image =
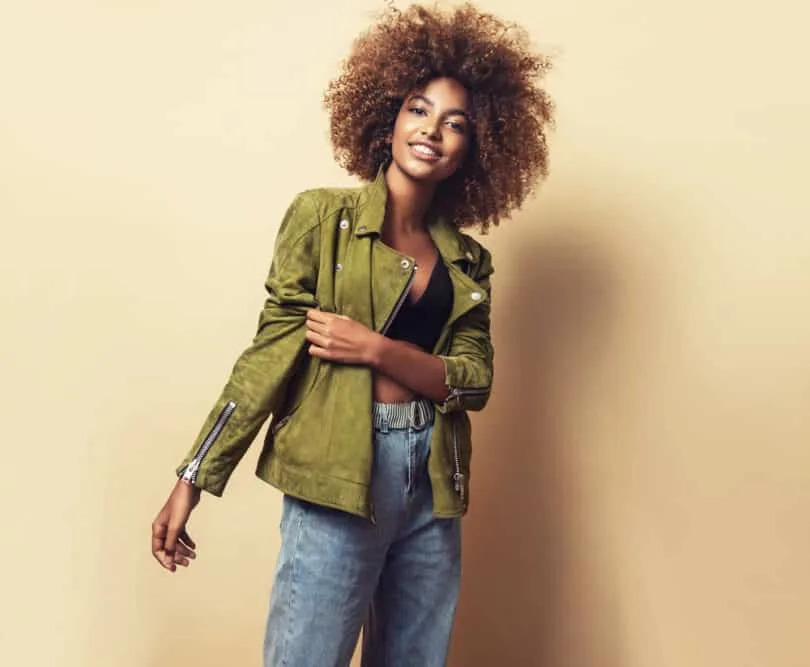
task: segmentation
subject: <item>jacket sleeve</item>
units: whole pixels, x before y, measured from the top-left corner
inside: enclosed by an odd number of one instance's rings
[[[238,357],[223,390],[204,423],[191,449],[177,471],[179,476],[216,496],[221,496],[231,474],[270,414],[276,410],[289,379],[294,373],[305,350],[306,312],[317,305],[315,297],[320,248],[320,224],[315,208],[305,195],[298,195],[287,210],[276,238],[273,257],[266,283],[267,297],[259,318],[257,331],[251,345]]]
[[[493,375],[493,362],[494,354],[490,332],[491,290],[490,277],[494,271],[489,251],[481,246],[481,257],[475,279],[487,296],[484,301],[464,315],[455,323],[450,347],[446,355],[439,355],[445,366],[445,383],[448,388],[448,395],[444,401],[438,404],[439,411],[443,413],[458,411],[481,411],[489,400]]]

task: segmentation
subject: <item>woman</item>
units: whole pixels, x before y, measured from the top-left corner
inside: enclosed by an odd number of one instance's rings
[[[282,221],[267,282],[267,298],[252,345],[238,359],[229,380],[178,473],[179,479],[153,524],[153,554],[171,572],[195,558],[195,545],[185,527],[203,489],[219,497],[232,471],[268,417],[274,415],[257,465],[257,475],[283,492],[282,543],[270,605],[265,645],[265,664],[322,667],[347,665],[364,622],[364,665],[443,665],[446,660],[460,577],[460,518],[469,506],[470,410],[482,410],[491,392],[493,353],[490,337],[490,253],[460,229],[477,224],[484,231],[521,205],[546,169],[546,135],[552,104],[538,84],[549,62],[529,49],[523,31],[467,5],[446,13],[415,6],[403,12],[390,10],[360,38],[325,97],[337,161],[368,184],[360,188],[311,190],[297,195]]]

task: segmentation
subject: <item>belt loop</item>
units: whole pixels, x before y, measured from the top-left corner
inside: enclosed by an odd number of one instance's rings
[[[390,424],[390,416],[386,410],[386,406],[378,403],[373,403],[373,428],[383,433],[388,433]]]
[[[410,403],[410,407],[409,424],[414,430],[419,430],[421,427],[421,421],[419,418],[421,415],[419,409],[419,402],[415,400]]]
[[[411,414],[410,421],[411,425],[414,430],[422,430],[427,426],[429,421],[425,401],[421,400],[416,400],[411,403]]]

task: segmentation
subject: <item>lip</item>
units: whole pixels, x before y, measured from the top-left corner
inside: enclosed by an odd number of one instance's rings
[[[428,162],[435,162],[442,158],[442,152],[435,146],[428,142],[420,141],[415,142],[409,142],[409,146],[411,154],[418,159]],[[418,146],[422,146],[429,149],[433,154],[429,154],[421,152],[415,149]]]

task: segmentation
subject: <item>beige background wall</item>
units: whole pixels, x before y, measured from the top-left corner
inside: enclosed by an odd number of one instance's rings
[[[559,105],[552,174],[540,197],[487,239],[497,262],[494,326],[498,363],[495,396],[477,426],[473,508],[465,524],[465,578],[451,665],[462,667],[798,667],[810,664],[810,412],[810,232],[807,194],[808,116],[806,13],[797,2],[554,0],[542,3],[502,0],[482,5],[527,25],[539,44],[561,52],[549,85]],[[280,496],[254,478],[255,448],[237,472],[222,502],[206,497],[192,523],[201,556],[190,570],[171,577],[156,566],[148,550],[149,524],[173,481],[173,473],[254,325],[280,213],[300,188],[353,182],[332,165],[320,95],[355,34],[382,3],[359,0],[337,2],[28,2],[0,4],[0,223],[2,523],[0,665],[137,667],[258,665],[266,602],[277,548]]]

